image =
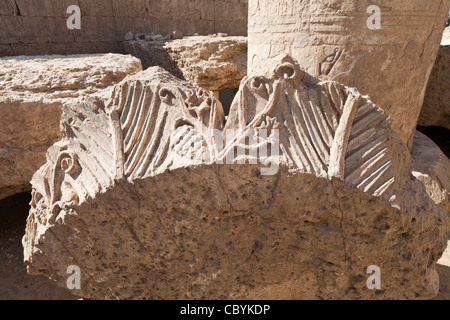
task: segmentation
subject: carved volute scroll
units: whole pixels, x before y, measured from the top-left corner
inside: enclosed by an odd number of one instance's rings
[[[61,210],[85,201],[88,197],[94,197],[99,191],[104,190],[113,183],[114,175],[114,151],[111,139],[111,124],[107,119],[102,102],[89,100],[73,104],[68,104],[63,107],[63,113],[61,123],[64,138],[49,149],[47,153],[47,162],[34,176],[32,182],[34,187],[31,205],[32,209],[42,212],[48,211],[49,215],[42,219],[44,223],[54,222]]]

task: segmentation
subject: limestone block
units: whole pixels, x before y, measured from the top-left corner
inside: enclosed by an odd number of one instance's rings
[[[190,38],[169,42],[166,45],[169,54],[173,60],[177,62],[177,66],[183,73],[185,79],[198,86],[206,90],[217,91],[226,88],[238,88],[241,80],[247,73],[247,39],[244,37],[192,37]]]
[[[76,43],[97,42],[104,41],[106,38],[110,41],[120,41],[123,37],[123,35],[117,35],[115,28],[115,22],[113,18],[109,17],[87,16],[83,16],[81,20],[82,28],[78,30],[79,29],[72,30],[73,36]]]
[[[446,46],[441,46],[434,66],[431,74],[426,93],[425,98],[418,125],[423,127],[434,126],[442,127],[450,130],[450,48],[450,43]]]
[[[206,90],[215,91],[227,88],[238,88],[241,80],[247,74],[247,39],[244,37],[218,37],[197,36],[171,41],[156,41],[152,42],[142,41],[130,41],[125,43],[127,51],[142,59],[144,69],[150,66],[160,66],[167,70],[176,76],[186,80]]]
[[[79,102],[65,107],[61,123],[64,138],[48,151],[46,164],[33,176],[33,199],[23,242],[25,259],[30,273],[47,275],[66,287],[68,266],[75,265],[81,269],[81,288],[73,292],[87,298],[114,299],[429,299],[437,294],[440,285],[435,265],[446,248],[450,217],[428,197],[423,185],[411,175],[412,164],[408,150],[390,127],[390,119],[385,112],[356,90],[330,81],[322,81],[307,74],[289,55],[272,62],[271,71],[244,78],[225,126],[221,105],[212,94],[180,80],[159,68],[152,68],[120,82],[107,106],[91,102]],[[367,268],[378,265],[381,271],[381,290],[367,289]]]
[[[139,58],[141,60],[144,71],[146,68],[158,66],[166,70],[175,76],[181,79],[184,79],[183,73],[178,67],[175,61],[172,60],[166,49],[164,45],[165,41],[154,41],[134,40],[123,42],[125,50],[125,52]]]
[[[247,4],[239,3],[232,1],[233,2],[221,1],[216,1],[214,8],[215,12],[215,16],[216,20],[221,21],[236,21],[238,17],[242,20],[245,20],[245,18],[248,14],[248,8]],[[235,23],[230,23],[231,26]]]
[[[412,147],[414,133],[422,106],[428,79],[435,60],[450,7],[450,1],[394,0],[383,0],[375,2],[364,0],[301,0],[292,2],[284,0],[267,1],[263,0],[249,0],[249,74],[253,75],[266,68],[265,59],[284,53],[290,54],[304,66],[308,72],[323,79],[331,79],[356,88],[363,94],[369,95],[374,102],[392,117],[392,127],[408,147]],[[369,29],[367,25],[374,13],[367,9],[374,4],[380,8],[381,29]]]
[[[416,131],[413,148],[412,147],[411,154],[414,162],[413,169],[413,175],[424,184],[430,197],[444,210],[450,213],[450,161],[443,153],[435,143],[425,135],[417,131]]]
[[[108,99],[112,93],[113,85],[118,83],[129,74],[134,74],[142,69],[139,59],[130,56],[108,54],[104,55],[45,56],[37,57],[28,57],[24,56],[0,59],[0,199],[19,192],[32,189],[29,182],[38,168],[45,163],[45,155],[48,148],[62,137],[59,128],[63,104],[87,95],[101,99]]]
[[[95,1],[83,0],[79,0],[80,7],[84,16],[107,17],[112,17],[114,16],[113,7],[113,2],[105,1]]]

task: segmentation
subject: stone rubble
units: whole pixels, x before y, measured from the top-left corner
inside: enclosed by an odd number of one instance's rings
[[[140,58],[144,69],[153,66],[158,66],[165,69],[174,75],[206,90],[213,91],[217,91],[228,88],[232,89],[239,88],[240,82],[247,74],[247,37],[241,37],[198,36],[186,37],[179,40],[167,41],[157,36],[161,41],[129,41],[125,43],[126,51]]]
[[[184,36],[180,31],[173,31],[167,35],[157,34],[152,32],[148,33],[138,33],[134,34],[130,31],[125,34],[124,39],[127,41],[136,41],[140,40],[151,41],[158,41],[179,40],[188,37],[198,36],[200,35],[197,33],[192,34],[187,32]],[[228,37],[228,33],[216,33],[209,36],[216,37]]]

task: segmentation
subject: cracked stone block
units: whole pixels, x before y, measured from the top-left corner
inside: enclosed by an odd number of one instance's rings
[[[60,120],[62,112],[62,106],[80,97],[89,96],[101,99],[108,99],[112,93],[113,87],[128,75],[136,73],[142,70],[140,62],[137,58],[116,54],[102,54],[100,55],[47,56],[24,56],[4,58],[0,59],[0,199],[19,192],[31,190],[30,181],[33,175],[45,162],[47,149],[62,138],[60,130]]]
[[[384,0],[373,3],[357,0],[299,0],[291,3],[285,0],[277,0],[269,2],[260,0],[249,0],[249,74],[253,75],[269,66],[264,60],[284,52],[290,54],[305,67],[308,72],[325,80],[334,80],[345,85],[355,87],[363,94],[369,95],[374,102],[391,116],[393,128],[408,147],[412,147],[414,134],[424,99],[427,82],[434,64],[450,7],[450,0],[429,2],[416,0],[406,2],[402,0]],[[374,16],[374,11],[367,12],[370,5],[377,5],[380,10],[380,29],[369,29],[370,23]]]
[[[68,265],[78,265],[81,271],[81,287],[73,292],[83,297],[94,299],[430,299],[438,293],[439,283],[435,264],[446,248],[450,217],[429,198],[421,182],[411,176],[412,164],[408,149],[391,128],[389,115],[356,90],[333,81],[322,81],[308,74],[288,55],[265,61],[272,66],[267,72],[244,78],[225,123],[221,106],[214,94],[182,81],[160,68],[152,68],[127,78],[115,87],[112,99],[106,105],[94,100],[65,105],[62,121],[63,139],[48,150],[47,163],[34,174],[31,208],[23,243],[28,272],[45,275],[66,287]],[[381,269],[381,290],[368,290],[368,268],[375,265]]]
[[[142,40],[125,42],[126,50],[141,59],[144,67],[157,66],[162,67],[174,75],[206,90],[213,91],[217,91],[228,88],[239,88],[240,82],[247,73],[247,38],[234,36],[230,37],[194,36],[172,41],[144,41]]]

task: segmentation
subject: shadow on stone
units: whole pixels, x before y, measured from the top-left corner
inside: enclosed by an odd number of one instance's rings
[[[26,267],[23,261],[23,248],[21,242],[23,236],[25,232],[25,225],[28,214],[31,197],[31,193],[21,193],[4,199],[0,201],[0,300],[70,300],[77,299],[67,290],[57,287],[54,282],[43,276],[32,276],[27,274]]]

